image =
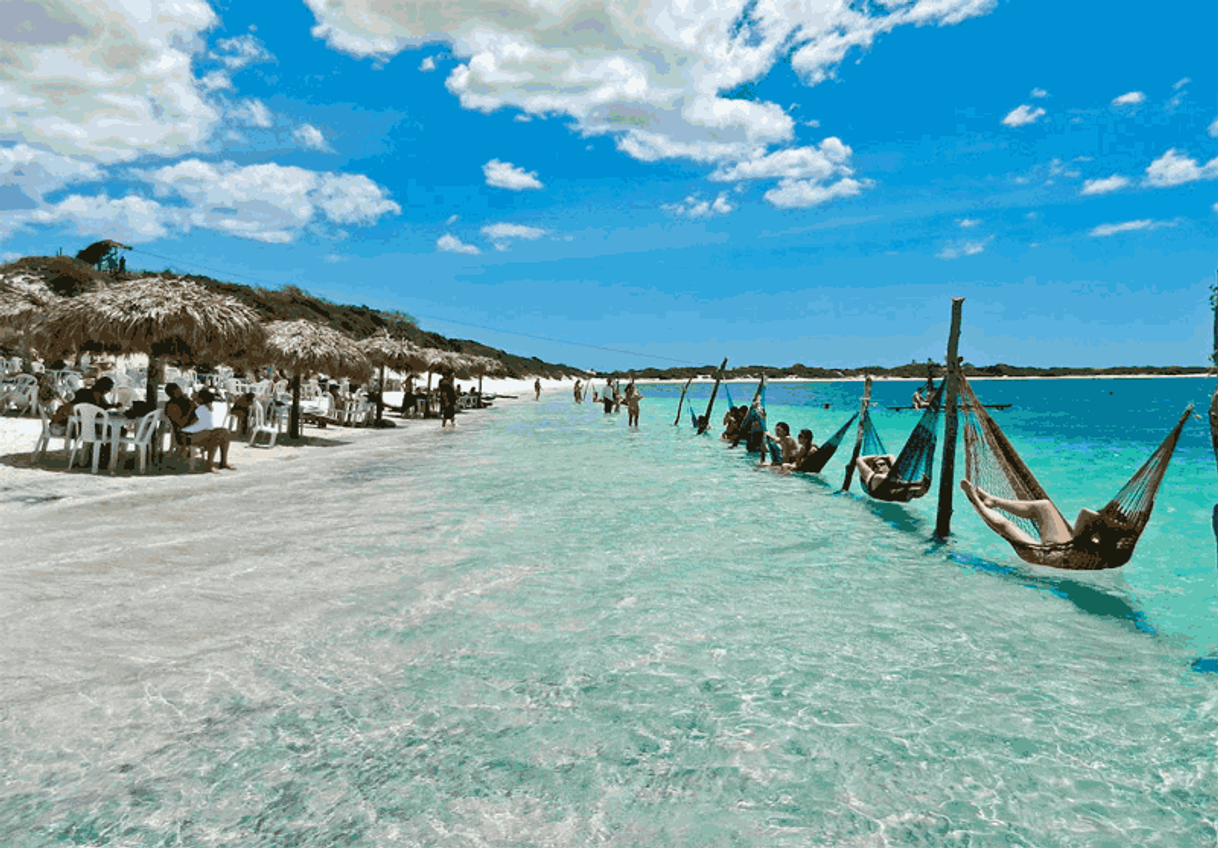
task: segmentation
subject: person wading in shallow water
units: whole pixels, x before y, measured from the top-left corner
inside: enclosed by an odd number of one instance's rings
[[[535,396],[535,400],[539,400],[540,396],[541,388],[541,384],[539,378],[536,378],[534,384]]]
[[[452,371],[447,371],[440,381],[438,388],[441,408],[442,430],[450,420],[454,428],[457,403],[457,394]]]

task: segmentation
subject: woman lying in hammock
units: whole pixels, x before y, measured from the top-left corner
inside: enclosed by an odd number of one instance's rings
[[[1038,547],[1056,545],[1075,545],[1106,556],[1111,563],[1119,565],[1128,560],[1139,535],[1137,528],[1130,524],[1125,524],[1107,515],[1085,508],[1081,509],[1073,525],[1069,525],[1054,504],[1047,499],[1022,501],[996,497],[974,485],[970,480],[962,479],[960,485],[972,505],[988,526],[1009,542],[1017,546]],[[1016,517],[1032,521],[1036,526],[1040,539],[1035,539],[997,510],[1002,510]]]

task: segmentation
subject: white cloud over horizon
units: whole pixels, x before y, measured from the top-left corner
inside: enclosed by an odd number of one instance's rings
[[[1148,218],[1118,223],[1100,225],[1092,229],[1089,234],[1094,237],[1107,237],[1121,233],[1175,226],[1173,222],[1154,221]]]
[[[483,166],[483,170],[487,184],[496,187],[517,191],[543,189],[543,185],[537,178],[537,172],[529,172],[508,162],[503,162],[497,159],[492,159]]]
[[[444,234],[436,242],[437,249],[442,252],[448,252],[469,255],[480,255],[481,250],[474,245],[465,243],[458,238],[450,234]]]
[[[1038,107],[1034,108],[1025,104],[1022,104],[1005,116],[1000,123],[1010,127],[1020,127],[1033,123],[1041,117],[1046,114],[1045,109]]]
[[[507,223],[498,223],[482,227],[480,231],[486,238],[492,242],[497,251],[506,251],[513,239],[535,240],[550,234],[550,230],[536,227]]]
[[[935,257],[946,260],[951,260],[968,256],[973,256],[982,253],[993,238],[993,236],[989,236],[983,239],[958,242],[943,248]]]
[[[1172,187],[1194,181],[1218,178],[1218,156],[1201,167],[1197,161],[1172,148],[1146,168],[1145,184],[1155,187]]]
[[[1080,195],[1092,195],[1109,193],[1129,186],[1132,182],[1129,178],[1119,175],[1113,175],[1107,178],[1086,180],[1083,187],[1080,191]]]
[[[1140,91],[1132,91],[1114,98],[1111,102],[1111,105],[1119,107],[1126,106],[1136,106],[1146,101],[1146,95]]]
[[[720,192],[713,201],[703,199],[695,195],[688,196],[681,203],[673,204],[662,204],[660,208],[677,216],[697,219],[713,217],[717,215],[727,215],[736,208],[728,201],[726,192]]]

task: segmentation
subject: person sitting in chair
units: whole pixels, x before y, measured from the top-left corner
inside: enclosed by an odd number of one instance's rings
[[[220,468],[227,469],[234,467],[228,464],[228,451],[231,438],[229,431],[217,424],[213,410],[214,394],[208,389],[203,389],[199,394],[199,404],[195,406],[176,383],[168,383],[165,390],[169,398],[164,411],[173,428],[175,444],[182,448],[199,447],[205,452],[205,471],[212,472],[217,449],[221,457]]]

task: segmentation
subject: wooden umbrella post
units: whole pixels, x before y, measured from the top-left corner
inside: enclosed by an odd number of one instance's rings
[[[379,428],[383,420],[384,404],[385,378],[386,367],[383,363],[380,368],[380,380],[377,400],[375,424]]]
[[[864,435],[864,420],[863,416],[869,403],[872,386],[872,379],[868,374],[865,378],[864,394],[859,409],[859,420],[855,446],[850,461],[848,462],[842,487],[842,491],[847,491],[851,484],[857,460],[860,454]]]
[[[293,375],[291,386],[292,392],[292,404],[289,421],[289,438],[295,440],[300,438],[301,431],[300,422],[301,415],[300,411],[301,393],[301,378],[298,370]]]
[[[935,536],[941,541],[950,535],[956,452],[958,431],[958,402],[960,366],[958,352],[958,346],[964,297],[952,298],[952,316],[947,349],[946,397],[943,453],[941,465],[938,511]]]

